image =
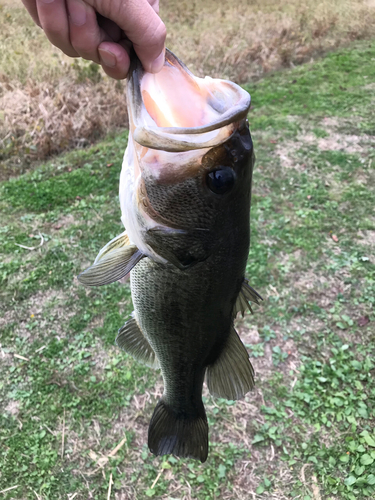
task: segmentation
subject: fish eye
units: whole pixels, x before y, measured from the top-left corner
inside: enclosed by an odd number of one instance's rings
[[[236,179],[236,175],[232,168],[225,166],[224,166],[212,171],[207,174],[207,185],[209,189],[213,192],[217,194],[224,194],[230,191],[234,184]]]

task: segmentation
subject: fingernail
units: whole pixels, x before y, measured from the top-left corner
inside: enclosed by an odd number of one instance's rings
[[[160,71],[164,65],[165,59],[165,51],[163,48],[163,50],[159,56],[152,62],[151,67],[151,71],[152,73],[156,73]]]
[[[106,66],[111,67],[115,67],[117,62],[116,56],[111,52],[107,50],[102,49],[98,49],[100,56],[101,62]]]
[[[81,0],[69,0],[68,5],[69,15],[72,23],[77,26],[83,26],[86,22],[86,8],[85,3]]]

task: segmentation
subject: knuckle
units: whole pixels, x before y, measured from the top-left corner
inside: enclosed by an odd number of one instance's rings
[[[72,46],[73,48],[79,55],[85,59],[94,61],[95,62],[99,62],[99,58],[97,52],[97,47],[93,45],[88,41],[87,41],[80,39],[71,39]]]
[[[160,43],[164,43],[166,38],[167,32],[167,30],[165,25],[162,21],[159,26],[159,30],[158,34],[159,36],[159,40],[162,42]]]
[[[148,29],[145,31],[140,44],[147,46],[153,46],[157,48],[161,47],[164,43],[166,38],[166,34],[167,32],[164,24],[161,20],[156,29],[153,25],[149,25]]]
[[[68,47],[63,50],[63,51],[67,56],[72,57],[79,57],[77,52],[71,47]]]
[[[51,43],[62,51],[62,52],[71,57],[77,55],[74,49],[71,45],[70,42],[69,37],[64,36],[59,32],[45,32],[48,39]]]
[[[54,42],[64,43],[65,41],[69,44],[69,38],[66,32],[63,27],[55,24],[50,25],[46,24],[42,24],[42,28],[46,35],[49,40],[54,44],[56,43]]]

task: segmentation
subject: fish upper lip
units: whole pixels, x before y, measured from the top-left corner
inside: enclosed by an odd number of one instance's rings
[[[224,80],[219,80],[221,85],[230,91],[228,99],[233,97],[234,103],[229,107],[215,120],[201,126],[191,127],[160,127],[147,124],[143,113],[148,113],[145,107],[142,96],[141,85],[144,70],[138,58],[133,57],[127,87],[127,94],[130,118],[133,125],[133,137],[136,142],[145,147],[173,152],[207,148],[218,145],[226,141],[235,130],[236,126],[246,118],[251,102],[250,95],[240,87],[232,82]],[[188,69],[172,52],[166,49],[166,59],[167,63],[179,65],[181,69],[194,77]]]

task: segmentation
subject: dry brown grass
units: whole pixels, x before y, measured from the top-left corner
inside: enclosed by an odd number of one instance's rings
[[[322,0],[318,3],[305,0],[245,0],[237,2],[230,0],[223,0],[219,3],[212,0],[183,1],[177,0],[168,0],[162,3],[162,8],[169,31],[168,44],[175,52],[183,57],[186,64],[198,74],[224,77],[242,83],[271,70],[304,62],[314,56],[337,47],[350,41],[374,35],[375,31],[375,0]]]
[[[84,145],[117,128],[126,126],[127,120],[123,83],[112,82],[90,62],[70,59],[51,46],[41,30],[35,26],[19,1],[0,0],[0,158],[4,164],[0,172],[2,176],[19,171],[33,159],[42,159],[66,149]],[[268,71],[297,64],[356,39],[371,37],[375,35],[375,0],[323,0],[317,3],[304,0],[243,0],[239,2],[223,0],[219,3],[209,0],[161,0],[161,14],[168,28],[167,44],[196,74],[223,77],[242,83],[257,77]]]
[[[54,154],[73,147],[81,147],[91,143],[114,129],[127,126],[127,112],[122,86],[119,90],[115,82],[109,81],[96,83],[86,82],[78,83],[70,81],[66,78],[62,78],[55,83],[51,82],[40,83],[29,80],[25,86],[20,86],[18,82],[0,82],[0,106],[3,110],[3,119],[0,123],[0,158],[14,160],[7,165],[10,172],[16,163],[20,166],[17,173],[21,172],[28,163],[34,159],[42,159]]]

